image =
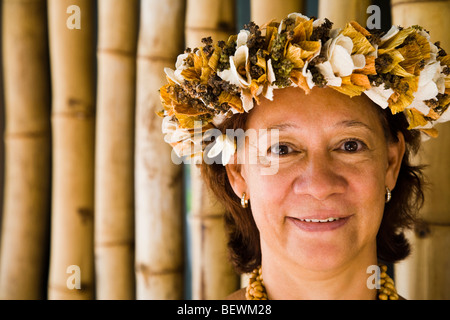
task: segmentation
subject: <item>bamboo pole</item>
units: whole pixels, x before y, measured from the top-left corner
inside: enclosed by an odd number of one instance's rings
[[[136,242],[135,262],[136,276],[136,294],[138,299],[182,299],[184,291],[183,280],[184,255],[183,242],[182,185],[182,167],[174,165],[171,159],[171,147],[164,142],[161,130],[162,120],[154,113],[162,109],[158,90],[165,82],[164,67],[173,66],[177,56],[183,51],[185,0],[141,0],[140,30],[138,44],[137,73],[136,124],[135,182],[136,198],[135,202],[136,210],[135,222]]]
[[[408,232],[408,238],[413,248],[413,254],[406,260],[395,265],[395,281],[398,292],[406,299],[423,300],[448,299],[448,265],[444,259],[448,259],[448,254],[450,246],[450,234],[446,225],[432,224],[422,226],[415,232]]]
[[[227,240],[224,227],[224,215],[225,211],[205,185],[200,174],[200,167],[192,163],[191,168],[192,207],[189,219],[192,241],[192,298],[198,300],[223,299],[238,288],[238,277],[235,273],[228,259]],[[188,0],[186,16],[186,32],[187,46],[192,48],[200,46],[200,40],[205,37],[211,36],[215,41],[228,39],[235,29],[235,22],[234,18],[235,6],[234,0]]]
[[[425,27],[426,30],[430,31],[431,41],[440,41],[443,48],[450,50],[450,37],[447,31],[450,29],[450,23],[448,16],[450,13],[450,0],[429,0],[425,1],[403,0],[391,0],[391,7],[393,24],[398,24],[404,26],[414,25],[417,24]]]
[[[4,0],[2,10],[2,19],[4,90],[6,118],[5,141],[6,153],[5,178],[0,275],[0,299],[45,299],[45,281],[48,252],[48,222],[50,207],[50,82],[48,58],[48,48],[46,10],[45,0],[23,1]]]
[[[349,22],[353,20],[356,21],[363,26],[366,26],[368,16],[366,12],[369,5],[371,5],[372,0],[319,0],[319,12],[318,14],[319,18],[327,18],[334,23],[332,28],[343,28]]]
[[[448,270],[450,262],[450,172],[447,167],[450,160],[450,129],[447,124],[437,126],[439,133],[439,137],[428,141],[423,144],[423,148],[417,160],[421,163],[430,164],[425,172],[431,183],[430,189],[426,192],[425,205],[421,212],[421,216],[425,221],[424,225],[417,226],[415,234],[410,234],[410,238],[415,245],[411,257],[396,266],[396,275],[398,291],[407,298],[414,299],[450,299],[450,281]],[[420,25],[430,32],[431,41],[441,41],[441,46],[448,52],[450,48],[450,38],[448,34],[450,27],[450,1],[429,1],[393,0],[391,3],[393,24],[405,26]]]
[[[303,0],[285,0],[281,1],[265,0],[251,0],[251,20],[255,22],[256,24],[261,25],[273,19],[280,21],[284,18],[289,14],[294,12],[303,13],[304,8],[305,8]]]
[[[97,51],[98,63],[96,146],[95,211],[95,243],[96,299],[135,299],[134,260],[134,141],[136,62],[136,54],[139,4],[137,0],[98,0],[99,38]]]
[[[186,40],[186,44],[192,48],[201,46],[201,39],[208,36],[213,36],[213,40],[227,40],[229,36],[235,31],[234,19],[235,13],[235,0],[187,0],[186,19],[186,30],[185,34]]]
[[[192,202],[192,212],[189,218],[192,237],[192,298],[198,300],[209,300],[222,299],[239,288],[239,278],[234,271],[228,259],[227,239],[224,227],[224,209],[206,187],[200,175],[200,170],[195,165],[191,165],[191,172]]]
[[[52,117],[53,141],[53,178],[50,267],[48,294],[48,299],[92,299],[94,295],[93,236],[94,184],[95,90],[94,6],[94,2],[87,0],[48,0],[48,7],[53,104]],[[80,29],[68,29],[68,18],[77,20],[76,11],[72,15],[66,11],[72,5],[78,6],[80,14]],[[72,280],[75,285],[80,284],[81,288],[69,286],[68,280]],[[71,266],[78,266],[78,271],[71,272]]]

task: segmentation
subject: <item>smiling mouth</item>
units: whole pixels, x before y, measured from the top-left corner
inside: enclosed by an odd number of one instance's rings
[[[341,218],[329,218],[325,219],[297,219],[303,222],[320,223],[324,223],[336,221],[343,219]]]
[[[301,219],[299,218],[287,217],[288,220],[292,222],[295,226],[304,231],[313,232],[331,231],[342,227],[347,224],[352,216],[345,217],[331,217],[323,219],[312,218],[306,219],[308,218]]]

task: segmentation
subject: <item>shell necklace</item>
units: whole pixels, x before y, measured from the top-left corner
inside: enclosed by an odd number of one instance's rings
[[[262,275],[262,268],[260,267],[253,270],[250,276],[249,284],[246,289],[246,300],[268,300],[267,292],[266,292]],[[377,298],[380,300],[398,300],[399,297],[397,293],[394,285],[394,281],[386,274],[387,266],[383,265],[380,265],[381,272],[380,275],[380,289],[378,289],[378,293]]]

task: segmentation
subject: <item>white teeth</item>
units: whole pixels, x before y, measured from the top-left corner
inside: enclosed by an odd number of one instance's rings
[[[339,220],[341,218],[329,218],[327,219],[322,219],[324,220],[316,219],[298,219],[305,222],[322,223],[331,222]]]

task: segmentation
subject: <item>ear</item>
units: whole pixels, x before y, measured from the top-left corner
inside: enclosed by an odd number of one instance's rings
[[[386,172],[385,183],[387,187],[391,190],[395,189],[396,182],[398,177],[402,162],[405,151],[405,142],[403,134],[400,131],[398,134],[398,142],[388,142],[388,149],[387,147],[388,155],[388,166]]]
[[[244,191],[247,195],[247,199],[248,198],[250,197],[249,193],[247,189],[247,185],[245,176],[244,167],[242,164],[237,164],[237,162],[235,158],[234,161],[230,162],[227,166],[226,164],[226,170],[227,174],[230,184],[233,189],[233,190],[238,197],[241,198]],[[235,153],[235,157],[237,156]]]

